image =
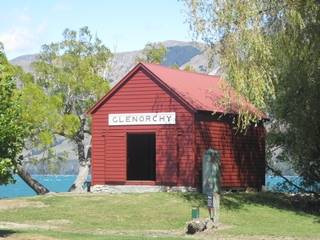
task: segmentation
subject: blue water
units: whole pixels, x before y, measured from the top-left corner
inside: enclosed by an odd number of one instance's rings
[[[51,191],[56,192],[66,192],[75,180],[76,176],[74,175],[33,175],[34,178],[41,183]],[[37,194],[17,175],[15,184],[10,184],[5,186],[0,184],[0,198],[12,198],[24,196],[33,196]],[[298,190],[293,187],[289,185],[283,185],[283,179],[279,177],[270,176],[266,176],[266,186],[267,190],[273,191],[290,192],[295,192]],[[288,176],[289,179],[298,185],[302,184],[301,183],[301,178],[294,176]]]
[[[298,190],[297,188],[289,184],[285,183],[284,184],[284,179],[280,177],[274,176],[266,176],[265,181],[267,190],[271,191],[284,192],[297,192]],[[289,180],[298,186],[301,186],[302,182],[302,178],[297,176],[286,176]]]
[[[38,181],[46,187],[51,191],[56,192],[66,192],[72,184],[74,181],[76,177],[75,175],[33,175],[32,177]],[[18,176],[15,177],[16,180],[16,184],[0,185],[0,198],[13,198],[23,196],[33,196],[37,194]]]
[[[265,183],[266,181],[266,186],[267,190],[271,191],[282,192],[287,192],[294,193],[300,191],[296,187],[288,183],[285,183],[284,179],[280,177],[274,176],[266,176]],[[286,178],[296,185],[303,188],[304,189],[309,191],[318,192],[320,191],[320,184],[315,184],[311,186],[307,187],[303,186],[302,181],[303,183],[303,178],[302,178],[298,176],[286,176]]]

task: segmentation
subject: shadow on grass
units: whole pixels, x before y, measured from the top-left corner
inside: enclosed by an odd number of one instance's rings
[[[191,204],[193,206],[206,207],[207,205],[207,200],[205,195],[198,193],[177,193],[179,197],[183,198],[185,200]]]
[[[315,196],[297,195],[290,195],[282,193],[262,192],[257,193],[228,193],[222,194],[221,201],[222,208],[229,210],[239,210],[245,207],[245,205],[261,205],[282,210],[287,210],[296,212],[297,214],[301,214],[305,213],[313,215],[317,217],[320,224],[320,199],[313,197]],[[207,200],[205,195],[197,193],[181,193],[177,195],[194,205],[205,207],[207,206]]]
[[[17,231],[10,230],[6,229],[0,229],[0,238],[4,238],[8,237],[13,234],[17,233]]]
[[[262,193],[242,193],[232,194],[230,198],[232,198],[240,203],[262,205],[274,208],[293,211],[299,213],[306,213],[311,214],[316,216],[320,216],[320,200],[312,196],[302,195],[290,195],[282,193],[274,193],[268,192]],[[227,195],[224,196],[227,198]]]
[[[184,200],[188,202],[193,206],[197,206],[206,208],[207,206],[207,195],[206,195],[199,193],[177,193],[179,197],[183,198]],[[242,208],[244,202],[239,199],[234,198],[234,194],[230,194],[226,195],[223,194],[221,200],[222,206],[225,208],[235,210]]]

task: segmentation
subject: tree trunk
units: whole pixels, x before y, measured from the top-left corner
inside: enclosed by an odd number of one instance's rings
[[[23,168],[21,164],[17,164],[17,170],[18,174],[30,188],[32,188],[38,195],[42,195],[48,193],[49,191],[49,190],[36,180],[32,178],[30,174]]]
[[[77,150],[79,163],[79,172],[75,181],[69,189],[69,192],[85,192],[87,188],[83,188],[85,181],[86,181],[89,174],[90,166],[90,160],[91,156],[90,152],[91,150],[89,146],[86,153],[85,149],[85,142],[84,144],[85,137],[84,132],[85,122],[86,124],[85,119],[82,119],[80,128],[77,134],[74,139],[75,142],[77,146]]]
[[[87,163],[83,165],[81,163],[79,166],[79,172],[75,181],[69,189],[70,192],[86,192],[86,189],[83,188],[83,186],[89,174],[89,171],[90,165],[91,164]]]

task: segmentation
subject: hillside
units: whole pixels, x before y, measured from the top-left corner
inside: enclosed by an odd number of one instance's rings
[[[162,64],[166,66],[178,65],[182,70],[186,65],[190,65],[196,69],[196,71],[206,73],[216,73],[219,71],[219,67],[217,64],[217,59],[214,60],[214,65],[209,69],[208,62],[208,57],[206,56],[205,45],[200,43],[194,42],[186,42],[169,40],[161,43],[167,48],[167,54]],[[114,53],[114,56],[111,62],[111,71],[105,76],[110,82],[113,85],[118,81],[137,63],[136,61],[137,57],[141,56],[143,50],[135,50],[137,51],[122,52]],[[18,57],[11,60],[11,63],[15,65],[20,66],[27,72],[32,72],[32,68],[31,63],[37,59],[37,54],[29,55],[23,55]]]

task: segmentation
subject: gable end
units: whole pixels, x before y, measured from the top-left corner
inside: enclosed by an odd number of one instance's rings
[[[124,78],[117,83],[111,90],[94,105],[86,112],[91,115],[95,113],[100,107],[127,83],[135,74],[141,70],[150,77],[151,81],[152,80],[158,85],[169,95],[173,96],[177,101],[178,102],[189,111],[192,112],[196,112],[196,109],[195,109],[185,100],[171,88],[166,84],[157,76],[151,71],[141,63],[139,63],[139,64],[126,74]]]

